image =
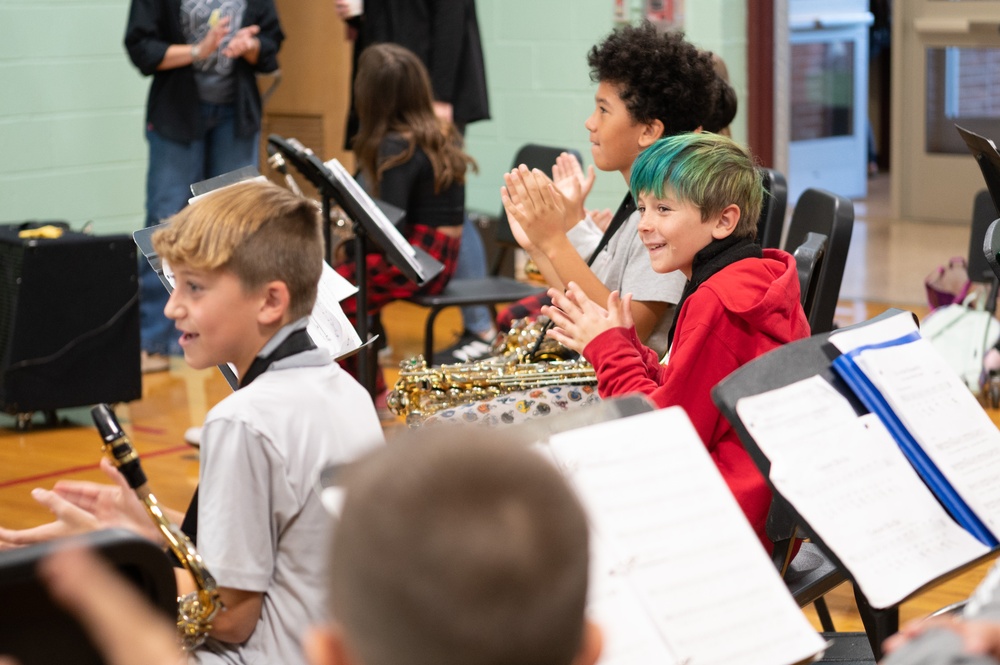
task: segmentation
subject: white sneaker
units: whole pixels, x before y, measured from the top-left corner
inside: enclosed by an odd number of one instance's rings
[[[477,340],[464,345],[451,353],[461,362],[471,362],[482,359],[490,354],[491,350],[491,346],[485,342]]]
[[[192,446],[192,447],[199,448],[201,439],[202,427],[190,427],[185,431],[184,438],[185,442]]]
[[[149,353],[145,351],[141,351],[140,360],[141,373],[146,374],[166,371],[170,369],[170,361],[169,356],[155,353]]]
[[[464,331],[455,344],[433,354],[432,365],[437,365],[461,363],[479,360],[491,355],[492,347],[490,343],[478,335],[468,331]]]

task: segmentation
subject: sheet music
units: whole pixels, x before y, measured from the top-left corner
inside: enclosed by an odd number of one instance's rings
[[[593,529],[611,558],[602,573],[636,597],[675,661],[697,665],[774,665],[800,662],[822,651],[824,644],[795,604],[682,409],[677,407],[617,420],[552,436],[549,443],[559,466],[576,487],[590,515]],[[626,619],[613,616],[605,628],[609,633],[636,636],[644,633]],[[621,641],[631,649],[640,649],[626,638]]]
[[[890,607],[929,582],[990,551],[953,521],[916,474],[880,420],[871,414],[858,418],[848,401],[823,379],[815,376],[780,389],[739,400],[735,408],[751,435],[771,462],[770,480],[848,569],[873,607]]]
[[[860,351],[854,361],[879,391],[923,450],[994,536],[1000,536],[1000,448],[1000,432],[962,381],[927,340],[918,337],[915,341]],[[901,327],[915,333],[916,328],[908,314],[861,327],[867,330],[866,339],[896,340]],[[858,337],[835,333],[829,339],[841,352],[857,348]]]
[[[604,639],[599,665],[633,665],[640,663],[667,665],[680,665],[681,661],[663,640],[651,617],[640,602],[628,581],[617,571],[615,558],[609,547],[596,533],[592,533],[589,590],[587,608],[588,617],[601,628]]]
[[[412,257],[416,257],[416,252],[413,247],[378,207],[367,193],[348,172],[335,157],[324,164],[334,176],[352,195],[364,208],[367,213],[375,222],[398,250]]]
[[[306,330],[317,346],[328,350],[335,359],[347,354],[361,346],[361,339],[340,306],[341,301],[357,293],[357,287],[338,274],[324,260],[316,301]]]

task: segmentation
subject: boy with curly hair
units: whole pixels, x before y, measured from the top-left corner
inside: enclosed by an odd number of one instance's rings
[[[561,179],[549,205],[530,206],[529,192],[549,187],[551,181],[543,174],[522,166],[506,175],[501,195],[514,236],[535,262],[551,287],[563,290],[570,281],[579,285],[593,301],[605,302],[612,290],[632,293],[631,312],[639,338],[661,354],[667,350],[667,334],[686,279],[681,273],[660,276],[654,272],[637,231],[638,217],[631,193],[626,195],[609,226],[603,231],[584,210],[584,200],[593,183],[593,176]],[[594,111],[584,124],[590,134],[594,166],[603,171],[618,171],[628,184],[634,159],[661,137],[700,128],[715,111],[718,89],[712,55],[687,42],[681,32],[658,33],[654,26],[648,23],[620,28],[590,50],[588,57],[592,79],[598,83]],[[592,388],[563,385],[515,392],[439,412],[426,420],[431,423],[473,422],[486,425],[509,424],[595,403],[599,397]],[[512,305],[499,319],[500,328],[509,328],[512,320],[535,314],[550,298],[539,295]],[[580,163],[568,156],[578,171]],[[592,254],[580,248],[597,248]],[[589,263],[581,254],[591,254]]]
[[[648,22],[638,26],[626,26],[615,31],[587,54],[592,79],[598,83],[594,111],[586,121],[594,164],[600,171],[618,171],[628,184],[632,165],[637,156],[659,138],[700,128],[713,110],[718,95],[711,55],[686,42],[681,32],[660,33]],[[679,273],[666,279],[653,273],[635,228],[638,221],[631,195],[627,195],[604,234],[585,212],[583,202],[592,180],[585,182],[573,196],[560,196],[554,206],[529,211],[516,204],[527,180],[546,176],[522,166],[505,175],[506,187],[500,192],[515,236],[537,265],[551,287],[562,289],[573,280],[593,299],[603,303],[612,289],[633,293],[632,313],[639,336],[654,348],[665,350],[671,307],[679,298],[685,281]],[[589,264],[574,247],[588,244],[584,236],[601,237]]]

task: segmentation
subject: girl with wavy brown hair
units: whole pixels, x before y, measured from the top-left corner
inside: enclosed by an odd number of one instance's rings
[[[423,64],[415,54],[400,45],[383,43],[370,46],[360,56],[353,94],[361,123],[352,147],[358,159],[361,183],[372,196],[405,210],[402,232],[411,244],[424,250],[444,264],[444,269],[438,276],[421,287],[408,279],[377,250],[365,257],[368,273],[368,315],[375,315],[389,302],[419,293],[436,293],[442,290],[453,274],[460,244],[464,216],[465,178],[467,170],[476,168],[474,160],[464,152],[461,136],[453,124],[435,117],[429,76]],[[356,274],[354,259],[338,265],[337,272],[350,279]],[[351,317],[357,316],[355,300],[343,302],[344,311]],[[384,380],[380,370],[377,374],[376,390],[380,397],[385,391]]]

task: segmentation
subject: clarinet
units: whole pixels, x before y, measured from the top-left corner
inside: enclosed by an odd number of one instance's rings
[[[202,559],[187,536],[165,516],[150,489],[138,455],[128,436],[121,427],[114,413],[108,405],[102,404],[92,408],[91,415],[103,442],[103,452],[125,478],[144,506],[147,513],[164,538],[170,549],[194,580],[197,590],[178,598],[178,611],[177,624],[179,640],[185,651],[193,650],[203,643],[212,627],[211,622],[219,611],[224,608],[218,593],[216,582],[205,566]]]

